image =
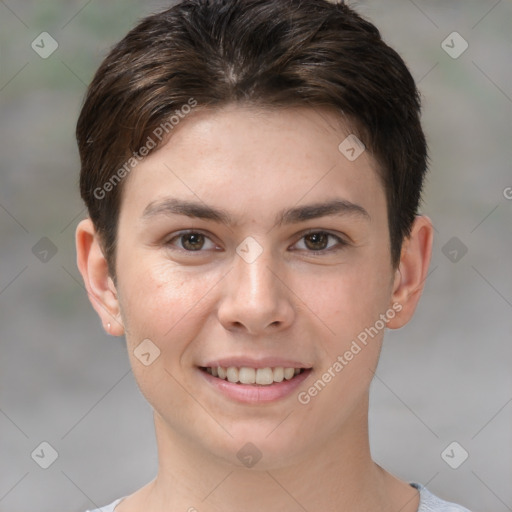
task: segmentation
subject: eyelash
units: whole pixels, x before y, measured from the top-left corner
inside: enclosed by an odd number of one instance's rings
[[[338,247],[318,250],[310,250],[304,249],[308,254],[315,255],[321,255],[339,251],[350,244],[340,237],[327,231],[317,230],[311,230],[302,234],[299,241],[309,235],[316,234],[323,234],[335,239],[337,242]],[[199,230],[187,230],[178,233],[167,241],[165,244],[167,247],[171,247],[173,241],[187,235],[196,234],[202,235],[209,240],[213,242],[205,233]],[[182,248],[172,248],[180,251],[192,254],[206,252],[201,249],[193,251]]]

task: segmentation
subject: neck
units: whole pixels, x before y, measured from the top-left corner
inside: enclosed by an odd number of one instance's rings
[[[418,502],[416,491],[380,468],[371,458],[368,439],[367,404],[363,404],[357,413],[351,415],[350,422],[341,432],[337,432],[315,444],[311,444],[297,456],[281,462],[264,465],[264,458],[252,468],[233,465],[231,461],[219,459],[206,452],[190,439],[171,430],[161,417],[155,412],[155,425],[159,456],[159,468],[157,477],[144,488],[139,500],[145,510],[153,512],[167,512],[174,510],[205,512],[219,511],[226,512],[243,512],[313,511],[317,510],[353,512],[370,511],[386,511],[396,507],[404,512],[416,511]]]

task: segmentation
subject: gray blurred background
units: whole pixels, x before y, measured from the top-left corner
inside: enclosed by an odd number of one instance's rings
[[[75,263],[74,229],[85,213],[77,189],[79,162],[73,133],[85,89],[107,51],[143,16],[170,4],[163,1],[28,1],[0,0],[0,385],[0,512],[41,511],[82,512],[131,493],[154,478],[157,462],[151,410],[135,385],[122,338],[108,338],[89,302]],[[478,511],[512,511],[512,269],[512,2],[504,0],[361,0],[353,5],[378,26],[387,41],[405,58],[424,96],[424,125],[430,144],[431,164],[423,210],[435,224],[436,236],[430,272],[417,314],[407,327],[387,333],[382,357],[372,388],[370,427],[372,450],[377,462],[404,480],[425,483],[434,493]],[[44,442],[49,443],[59,457],[46,470],[52,451]],[[41,32],[48,32],[59,46],[50,56],[53,41]]]

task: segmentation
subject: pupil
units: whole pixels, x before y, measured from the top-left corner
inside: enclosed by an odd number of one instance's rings
[[[328,236],[324,233],[313,233],[315,234],[307,235],[306,238],[306,244],[309,248],[308,240],[312,240],[313,241],[313,245],[312,249],[317,250],[325,248],[327,245]],[[317,247],[319,243],[320,247]],[[314,245],[317,244],[316,246]]]
[[[328,236],[323,233],[315,233],[306,236],[306,245],[314,250],[324,249],[327,245]],[[190,250],[196,250],[200,249],[204,242],[202,234],[197,233],[193,234],[188,234],[183,236],[185,241],[183,245],[186,248]]]
[[[193,250],[197,250],[201,248],[203,241],[203,235],[198,233],[194,233],[196,234],[190,234],[184,235],[184,241],[183,245],[186,249]]]

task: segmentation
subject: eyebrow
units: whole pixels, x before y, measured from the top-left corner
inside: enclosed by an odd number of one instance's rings
[[[148,204],[144,210],[141,219],[145,221],[157,216],[162,216],[182,215],[194,218],[209,220],[231,226],[238,224],[237,219],[226,210],[209,206],[204,203],[168,197],[161,200],[154,201]],[[372,220],[366,209],[359,205],[344,199],[334,199],[329,201],[291,208],[283,210],[277,214],[275,222],[278,226],[298,223],[327,216],[353,216],[368,220]]]

